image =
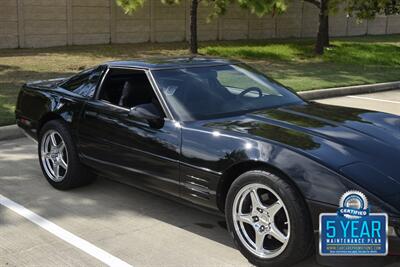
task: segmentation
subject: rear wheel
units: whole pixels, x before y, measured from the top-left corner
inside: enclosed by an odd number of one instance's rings
[[[61,190],[65,190],[84,185],[93,180],[94,175],[84,166],[80,163],[74,143],[67,127],[62,121],[54,120],[45,124],[42,128],[39,135],[39,141],[38,152],[40,164],[44,175],[50,184],[54,187]]]
[[[229,190],[226,203],[226,217],[229,230],[233,237],[235,243],[243,255],[253,264],[257,266],[288,266],[303,259],[311,253],[313,248],[312,233],[312,228],[308,212],[300,195],[283,179],[273,174],[263,171],[250,171],[243,174],[236,179]]]

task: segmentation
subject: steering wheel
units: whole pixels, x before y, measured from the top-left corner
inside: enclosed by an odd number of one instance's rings
[[[261,89],[260,89],[257,87],[250,87],[244,90],[239,94],[236,96],[239,98],[244,97],[247,93],[252,92],[258,92],[259,96],[257,97],[261,98],[263,94],[262,93]]]

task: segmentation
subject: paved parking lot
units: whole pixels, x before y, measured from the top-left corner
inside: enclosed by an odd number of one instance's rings
[[[45,180],[41,173],[36,154],[36,144],[26,138],[14,140],[0,141],[0,266],[6,266],[100,266],[111,261],[134,266],[249,266],[249,264],[233,246],[231,239],[226,230],[223,218],[203,212],[101,177],[92,185],[67,192],[63,192],[52,189]],[[400,90],[382,93],[335,98],[320,101],[326,103],[382,110],[400,115]],[[319,266],[313,257],[295,267]],[[398,263],[391,263],[391,267],[398,266]]]
[[[400,89],[396,90],[375,93],[358,95],[354,95],[320,100],[319,102],[328,104],[351,107],[367,109],[381,111],[390,113],[400,115]]]

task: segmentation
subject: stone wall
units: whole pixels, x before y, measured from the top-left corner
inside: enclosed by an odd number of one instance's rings
[[[161,4],[161,0],[148,0],[145,6],[132,15],[127,15],[116,5],[114,0],[0,0],[0,48],[33,47],[43,47],[88,44],[158,42],[168,42],[189,40],[189,14],[190,0],[183,0],[179,6],[168,6]],[[285,14],[273,17],[267,16],[260,18],[236,6],[229,8],[226,14],[207,23],[207,17],[210,11],[208,7],[200,4],[199,9],[199,22],[198,31],[200,40],[226,40],[301,37],[312,37],[316,35],[318,23],[318,11],[312,4],[300,1],[293,3]],[[357,22],[354,18],[349,18],[343,13],[339,13],[330,16],[330,30],[332,36],[349,36],[400,33],[400,16],[380,16],[372,21]]]

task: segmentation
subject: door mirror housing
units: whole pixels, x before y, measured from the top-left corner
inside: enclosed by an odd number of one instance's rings
[[[129,113],[130,114],[128,115],[136,118],[148,120],[150,121],[154,121],[161,120],[163,117],[161,113],[157,107],[152,103],[147,103],[149,104],[144,104],[138,105],[130,109]]]

